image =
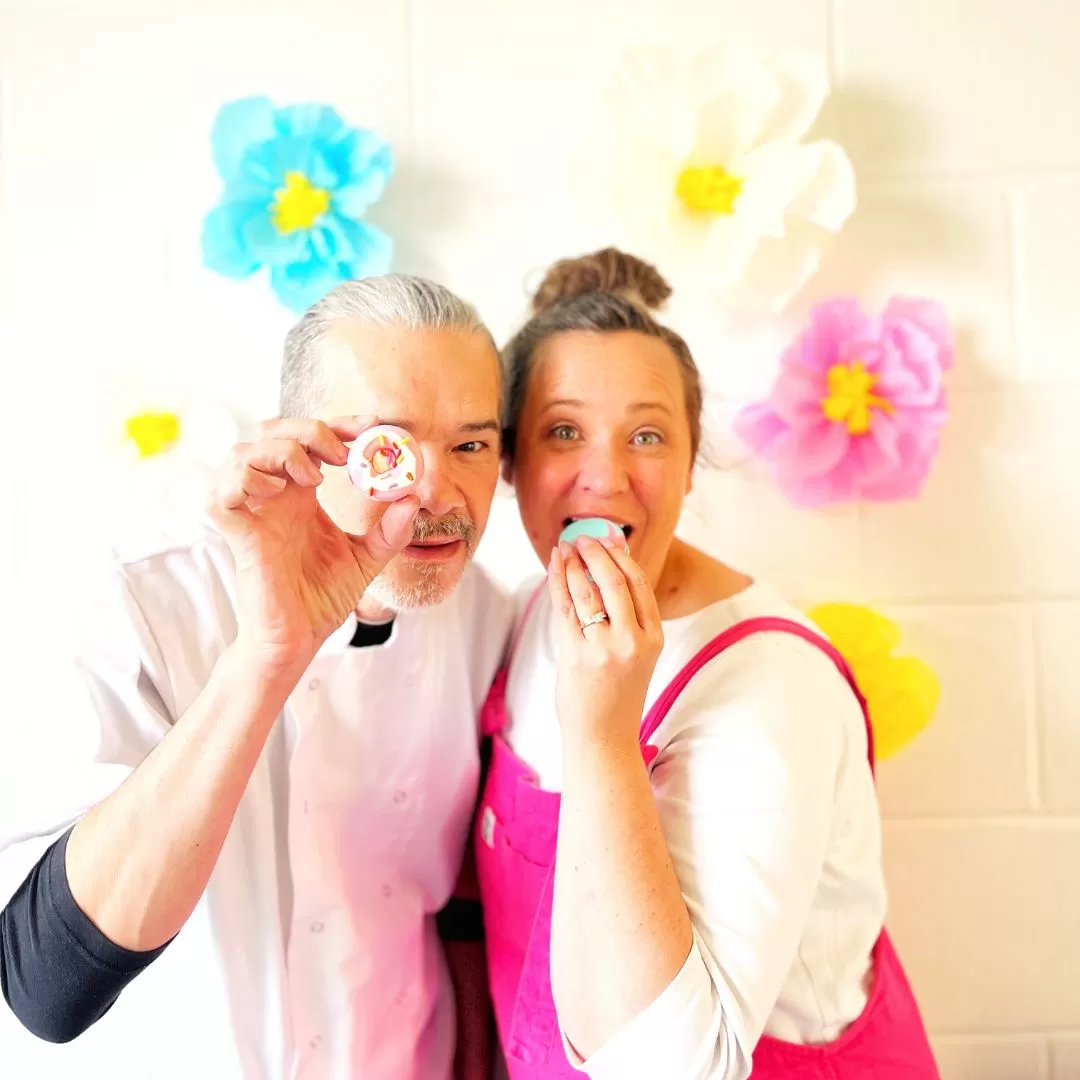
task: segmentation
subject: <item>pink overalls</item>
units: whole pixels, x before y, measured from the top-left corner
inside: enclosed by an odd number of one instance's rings
[[[553,879],[560,795],[539,788],[531,771],[518,759],[500,734],[506,723],[505,693],[509,657],[492,685],[482,716],[482,729],[493,737],[492,759],[477,818],[474,837],[477,869],[484,910],[490,982],[498,1031],[512,1080],[562,1080],[582,1076],[569,1065],[562,1046],[550,984],[549,961]],[[753,1052],[753,1080],[935,1080],[939,1076],[914,998],[889,937],[883,930],[874,948],[874,984],[864,1011],[836,1042],[818,1046],[796,1045],[763,1035]],[[658,749],[646,744],[692,676],[712,658],[749,635],[765,631],[795,634],[827,653],[853,688],[866,716],[866,706],[845,661],[827,641],[797,623],[775,618],[756,618],[729,628],[698,652],[658,698],[641,725],[639,740],[646,766],[650,768]],[[872,735],[867,716],[870,763],[873,770]]]

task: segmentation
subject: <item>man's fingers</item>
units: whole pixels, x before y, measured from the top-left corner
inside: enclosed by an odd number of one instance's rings
[[[243,506],[249,498],[271,498],[285,489],[287,482],[284,478],[263,473],[250,466],[244,466],[231,472],[216,492],[211,504],[230,511]]]
[[[321,460],[329,464],[340,466],[346,463],[348,452],[345,442],[354,439],[367,424],[367,417],[340,417],[326,422],[307,418],[274,419],[258,426],[256,445],[265,442],[292,441],[298,443]]]
[[[241,470],[247,466],[267,474],[290,478],[302,486],[310,487],[318,485],[322,480],[321,470],[311,456],[316,455],[321,460],[327,460],[319,451],[310,449],[298,440],[282,439],[265,439],[256,443],[234,449],[234,468]]]
[[[378,504],[372,507],[373,514],[366,532],[362,535],[351,534],[349,538],[357,558],[368,582],[378,575],[392,558],[408,545],[413,535],[413,523],[420,504],[416,497],[411,495],[395,501]]]

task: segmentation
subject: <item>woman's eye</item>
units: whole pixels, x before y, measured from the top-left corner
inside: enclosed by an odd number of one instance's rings
[[[557,425],[551,429],[551,434],[555,439],[563,441],[568,441],[576,437],[576,430],[569,425]]]
[[[646,431],[636,433],[633,438],[635,445],[651,446],[661,444],[663,439],[660,433],[653,431]]]

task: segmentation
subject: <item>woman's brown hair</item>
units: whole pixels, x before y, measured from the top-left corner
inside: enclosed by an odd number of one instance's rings
[[[683,338],[653,318],[651,312],[661,307],[671,294],[671,288],[653,265],[611,247],[592,254],[558,261],[548,271],[532,299],[533,315],[503,350],[503,361],[507,379],[503,421],[503,447],[512,462],[515,450],[516,431],[537,349],[544,341],[559,334],[576,331],[596,333],[636,332],[664,341],[674,354],[681,373],[693,455],[696,459],[701,437],[702,388],[699,370]]]

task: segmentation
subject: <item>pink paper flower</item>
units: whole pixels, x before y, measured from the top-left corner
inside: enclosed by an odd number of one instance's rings
[[[941,305],[928,300],[893,298],[880,316],[867,315],[855,299],[839,297],[814,307],[808,328],[781,358],[781,373],[768,399],[745,408],[735,420],[736,433],[756,452],[772,464],[779,484],[795,504],[811,506],[856,499],[883,500],[910,498],[919,494],[939,447],[939,433],[947,415],[943,373],[953,362],[952,334]]]

